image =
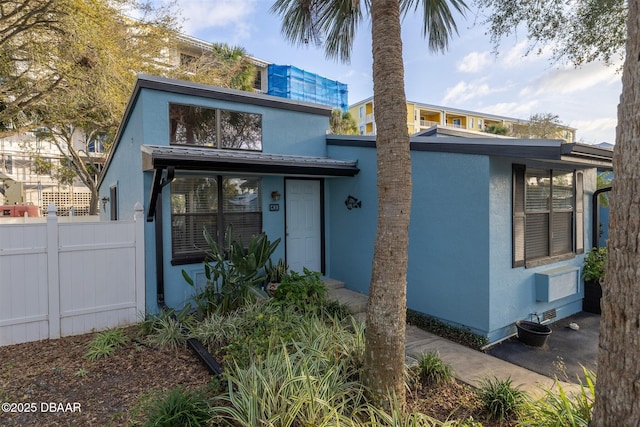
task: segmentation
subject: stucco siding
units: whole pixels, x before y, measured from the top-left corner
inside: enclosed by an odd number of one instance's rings
[[[178,94],[170,94],[148,89],[143,89],[139,97],[144,99],[145,105],[144,114],[145,144],[169,145],[169,103],[174,103],[224,109],[258,114],[262,114],[262,151],[266,153],[291,154],[314,156],[326,156],[325,135],[329,125],[328,117],[306,113],[238,103]]]
[[[488,332],[489,227],[489,162],[487,157],[480,156],[440,153],[412,152],[413,191],[410,233],[407,297],[408,307],[453,323],[467,326],[479,333]],[[329,252],[332,277],[345,281],[347,287],[364,293],[368,292],[372,265],[377,213],[376,160],[375,149],[365,148],[329,146],[329,155],[340,158],[357,158],[361,171],[355,178],[331,180],[330,215],[332,240]],[[344,201],[349,194],[362,201],[362,208],[347,210]]]
[[[512,268],[512,163],[523,163],[502,158],[492,158],[491,163],[491,214],[490,218],[491,228],[490,261],[490,317],[489,340],[494,341],[509,335],[515,333],[515,321],[522,319],[537,321],[534,313],[542,317],[544,312],[555,308],[557,318],[565,317],[581,310],[583,291],[582,281],[579,279],[579,292],[551,302],[537,301],[536,296],[535,274],[545,272],[558,267],[582,267],[584,255],[577,255],[571,259],[530,268],[522,267]],[[595,170],[584,170],[584,222],[582,226],[584,231],[585,249],[588,252],[591,236],[591,199],[595,186]],[[535,165],[539,167],[546,166],[539,164]]]

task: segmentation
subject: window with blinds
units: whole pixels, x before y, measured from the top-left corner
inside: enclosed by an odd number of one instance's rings
[[[528,168],[522,165],[513,165],[513,266],[518,267],[531,263],[542,264],[555,261],[559,257],[583,252],[583,202],[582,173],[574,171]]]
[[[262,223],[260,179],[255,177],[247,178],[215,176],[184,176],[175,178],[171,185],[171,207],[172,263],[177,264],[201,261],[208,246],[204,237],[204,230],[223,248],[225,244],[225,233],[229,226],[233,231],[233,238],[247,244],[251,237],[262,232]]]

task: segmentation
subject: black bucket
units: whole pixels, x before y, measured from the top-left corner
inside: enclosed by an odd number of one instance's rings
[[[548,326],[529,321],[520,320],[516,322],[516,326],[518,333],[518,339],[525,344],[534,347],[543,347],[552,331]]]

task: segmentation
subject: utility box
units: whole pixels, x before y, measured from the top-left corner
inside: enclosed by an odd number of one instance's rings
[[[571,295],[579,293],[579,267],[571,266],[564,266],[536,273],[535,274],[536,300],[543,302],[552,302]]]

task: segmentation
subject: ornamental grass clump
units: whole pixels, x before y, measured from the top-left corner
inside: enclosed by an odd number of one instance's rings
[[[521,424],[529,426],[548,426],[587,427],[591,421],[592,410],[594,402],[596,377],[595,373],[583,367],[585,382],[580,381],[580,392],[575,394],[568,394],[564,389],[558,380],[556,380],[552,389],[544,389],[544,396],[540,399],[531,401],[524,409],[521,419]]]
[[[123,329],[116,328],[99,332],[88,345],[88,350],[86,354],[87,360],[94,361],[100,358],[107,357],[115,353],[116,349],[126,343],[128,339]]]
[[[419,378],[427,385],[434,385],[450,381],[453,379],[453,371],[452,367],[441,359],[438,350],[432,350],[426,354],[422,354],[418,360],[417,371]]]
[[[210,405],[206,396],[202,393],[197,391],[185,390],[180,387],[177,387],[170,390],[163,395],[159,395],[147,405],[146,410],[148,416],[145,426],[170,426],[193,427],[205,426],[209,425],[210,413],[209,409]]]
[[[496,378],[491,379],[485,379],[481,381],[480,387],[476,391],[483,405],[484,409],[490,418],[502,421],[516,419],[526,402],[526,393],[512,385],[512,380],[509,378],[502,380]]]
[[[334,357],[330,350],[335,345],[329,345],[326,339],[318,336],[303,342],[295,342],[292,348],[284,344],[276,348],[271,348],[264,358],[255,360],[245,367],[235,364],[229,366],[225,374],[229,384],[227,394],[221,396],[212,410],[215,420],[230,425],[250,426],[265,425],[291,426],[306,425],[351,425],[353,412],[364,405],[364,388],[359,382],[354,380],[353,364],[346,358]],[[316,327],[307,327],[306,332],[313,331]]]

